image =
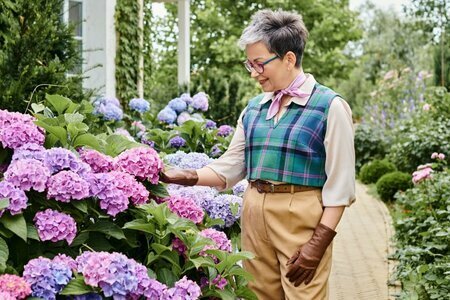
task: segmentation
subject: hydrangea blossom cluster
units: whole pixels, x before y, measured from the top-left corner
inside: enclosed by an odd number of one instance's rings
[[[205,277],[203,277],[200,279],[201,285],[200,285],[202,288],[207,286],[210,285],[216,286],[218,289],[223,290],[227,284],[228,283],[226,279],[224,278],[219,274],[211,281],[207,280],[209,279]]]
[[[233,194],[236,196],[238,196],[242,197],[243,195],[243,194],[248,186],[248,180],[244,179],[240,181],[232,187]]]
[[[175,136],[169,140],[169,145],[174,148],[180,148],[186,145],[186,140],[179,136]]]
[[[199,153],[195,152],[187,153],[180,151],[175,152],[177,153],[167,155],[165,158],[168,163],[173,166],[183,169],[198,169],[203,167],[207,165],[214,160],[203,153]]]
[[[126,138],[130,141],[134,142],[135,141],[131,134],[129,133],[127,129],[123,128],[117,128],[116,130],[115,128],[114,134],[120,135],[125,137]]]
[[[133,121],[132,124],[131,123],[133,129],[136,134],[136,137],[141,138],[144,134],[146,130],[146,128],[142,122],[140,121]]]
[[[195,111],[195,110],[203,112],[208,110],[208,98],[206,94],[201,92],[191,98],[189,94],[182,94],[179,98],[175,98],[169,101],[168,105],[159,112],[157,117],[159,121],[169,124],[173,124],[176,120],[178,125],[181,125],[188,120],[195,120],[200,122],[204,121],[202,116],[198,114],[189,115]]]
[[[150,147],[154,148],[155,144],[154,141],[150,140],[144,135],[142,135],[141,139],[141,143],[149,146]]]
[[[37,230],[39,236],[42,241],[47,241],[49,240],[53,242],[64,240],[70,245],[75,237],[77,232],[76,223],[74,219],[70,216],[51,209],[47,209],[44,211],[36,213],[34,218],[35,226]]]
[[[72,272],[70,268],[63,263],[54,261],[43,257],[39,257],[29,261],[24,267],[23,277],[31,287],[33,297],[37,297],[49,300],[56,300],[56,294],[60,292],[67,284],[70,280],[72,276]]]
[[[196,204],[192,199],[185,198],[178,196],[172,196],[167,199],[167,204],[169,209],[180,217],[192,220],[194,223],[198,223],[202,222],[204,216],[204,212],[202,208]]]
[[[153,149],[149,147],[137,147],[125,151],[120,154],[116,159],[116,165],[119,170],[124,171],[137,177],[141,179],[145,179],[149,180],[153,184],[157,184],[159,179],[159,172],[162,170],[163,166],[162,160],[159,157],[158,153]]]
[[[14,185],[7,181],[2,181],[0,184],[0,199],[5,198],[9,200],[9,204],[7,208],[10,211],[11,215],[15,215],[21,213],[23,209],[26,209],[27,205],[28,199],[25,193],[21,190],[15,187]],[[5,209],[0,209],[0,218],[3,213]]]
[[[78,266],[76,261],[71,257],[68,256],[64,254],[58,254],[52,259],[54,263],[55,262],[59,262],[64,264],[69,267],[72,271],[76,271]]]
[[[413,172],[412,177],[412,181],[415,185],[416,184],[432,176],[433,170],[430,163],[425,165],[420,165],[417,169],[417,171]]]
[[[118,99],[113,97],[100,97],[93,101],[93,103],[94,109],[93,114],[99,115],[103,115],[102,116],[104,120],[119,121],[123,118],[123,112],[121,108],[120,103]]]
[[[219,157],[222,153],[222,151],[219,146],[219,144],[216,144],[212,146],[211,149],[210,155],[215,158],[215,157]]]
[[[226,137],[230,135],[234,131],[232,127],[228,125],[221,125],[218,129],[217,135],[219,136]]]
[[[16,161],[12,162],[4,174],[5,179],[16,187],[24,191],[28,191],[31,189],[41,192],[45,190],[47,181],[50,176],[49,170],[44,166],[42,162],[32,159],[23,159],[25,160]]]
[[[92,171],[96,173],[100,173],[112,171],[114,168],[114,161],[112,157],[106,155],[95,150],[87,149],[84,149],[80,150],[80,159],[91,167]]]
[[[176,113],[180,113],[185,111],[187,108],[187,104],[183,99],[179,98],[175,98],[171,100],[170,100],[167,106],[174,110]]]
[[[193,113],[191,116],[191,120],[202,123],[206,121],[205,120],[201,114],[199,113]]]
[[[5,300],[16,300],[16,298],[15,298],[8,293],[6,292],[1,292],[0,290],[0,299]]]
[[[8,126],[0,131],[0,140],[4,148],[10,148],[15,149],[20,147],[28,143],[34,143],[39,145],[43,145],[45,139],[45,135],[39,127],[32,123],[13,123]]]
[[[157,119],[162,122],[169,124],[173,124],[177,118],[177,114],[174,110],[167,106],[159,112],[157,116]]]
[[[143,204],[149,201],[149,192],[142,183],[138,182],[135,177],[127,173],[118,171],[114,171],[109,173],[112,176],[116,179],[117,187],[119,190],[123,191],[126,197],[131,199],[131,202],[135,205]]]
[[[73,297],[73,300],[101,300],[103,299],[101,295],[94,293],[87,293],[89,294],[78,295]]]
[[[183,198],[187,198],[193,200],[198,206],[203,207],[204,203],[212,201],[218,194],[217,190],[213,188],[205,186],[194,186],[190,187],[173,184],[169,184],[167,187],[169,194],[173,196],[178,196]]]
[[[444,160],[446,156],[444,155],[446,154],[434,152],[431,156],[432,159],[443,160]]]
[[[177,251],[180,255],[182,255],[186,253],[187,249],[186,245],[178,238],[177,237],[172,240],[172,246],[173,250]]]
[[[199,286],[194,281],[187,279],[185,275],[183,278],[176,282],[174,287],[168,289],[164,292],[163,299],[170,300],[187,299],[191,300],[192,299],[198,299],[201,294],[201,290]]]
[[[150,108],[150,104],[147,100],[140,98],[134,98],[130,100],[129,105],[132,111],[133,110],[142,113],[148,112]]]
[[[165,286],[149,278],[145,267],[133,260],[120,253],[94,252],[87,251],[77,257],[78,268],[78,272],[82,273],[86,284],[95,287],[100,287],[106,297],[112,297],[115,299],[136,298],[141,295],[145,295],[150,299],[159,299],[165,290]]]
[[[20,160],[25,159],[35,159],[40,161],[44,161],[45,148],[42,146],[37,144],[31,143],[27,143],[18,148],[15,149],[12,157],[12,161]]]
[[[54,198],[55,200],[68,203],[71,199],[80,200],[89,197],[90,193],[89,194],[90,187],[89,182],[84,179],[79,175],[72,171],[63,171],[51,176],[48,181],[47,186],[47,198]]]
[[[8,294],[12,299],[24,299],[31,294],[31,290],[30,286],[23,278],[16,275],[6,274],[0,276],[0,293]],[[5,299],[1,295],[0,295],[0,299]]]
[[[1,110],[0,108],[0,131],[12,124],[16,123],[31,124],[35,124],[32,122],[36,119],[33,116],[16,112],[10,112],[6,110]]]
[[[208,102],[208,97],[204,92],[200,92],[198,93],[192,97],[192,107],[197,110],[206,111],[208,110],[209,103]]]
[[[215,129],[217,125],[216,122],[215,122],[211,120],[206,120],[205,127],[208,129]]]
[[[209,228],[202,230],[200,233],[201,236],[211,239],[214,243],[213,245],[206,245],[203,249],[199,254],[199,255],[203,256],[207,256],[206,252],[204,251],[209,250],[211,250],[209,249],[226,251],[231,253],[232,249],[231,242],[227,237],[225,233],[214,229],[213,228]]]
[[[107,173],[96,173],[91,176],[89,180],[90,184],[90,192],[92,196],[97,197],[100,201],[99,200],[100,207],[106,211],[110,215],[114,217],[119,213],[126,210],[129,204],[129,200],[124,191],[118,188],[121,184],[118,179],[114,175],[114,173],[111,172]]]
[[[233,225],[240,217],[241,208],[242,204],[242,198],[234,195],[222,194],[216,197],[210,201],[204,202],[203,207],[211,218],[216,219],[221,219],[225,222],[224,226],[229,227]],[[236,213],[233,214],[232,207],[234,205]]]
[[[46,150],[44,154],[44,163],[51,173],[54,174],[60,171],[65,170],[71,170],[75,172],[83,171],[84,166],[82,166],[81,162],[75,154],[71,151],[64,148],[57,147]]]

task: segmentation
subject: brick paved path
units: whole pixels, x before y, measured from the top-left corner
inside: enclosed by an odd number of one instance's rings
[[[391,247],[391,237],[393,233],[391,217],[385,205],[380,201],[367,194],[367,187],[357,182],[356,191],[357,200],[351,207],[346,209],[343,218],[337,228],[338,233],[334,241],[333,264],[330,280],[330,300],[355,300],[359,299],[376,300],[394,299],[393,295],[398,292],[398,288],[388,287],[389,274],[393,267],[393,262],[387,259],[388,254],[394,253]]]

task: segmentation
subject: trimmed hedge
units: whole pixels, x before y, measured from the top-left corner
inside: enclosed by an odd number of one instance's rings
[[[410,174],[398,171],[396,171],[384,175],[377,181],[376,186],[377,192],[381,199],[386,202],[394,200],[394,195],[399,191],[405,191],[413,186],[412,180],[412,176]]]
[[[396,171],[396,168],[394,164],[386,160],[380,160],[376,159],[362,166],[359,175],[360,180],[366,184],[375,183],[384,175]]]

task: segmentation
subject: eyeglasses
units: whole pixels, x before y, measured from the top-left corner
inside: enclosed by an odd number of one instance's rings
[[[251,62],[251,61],[247,59],[244,63],[244,65],[248,72],[250,72],[250,73],[254,71],[260,74],[262,74],[264,71],[264,66],[274,60],[280,57],[277,55],[263,62]]]

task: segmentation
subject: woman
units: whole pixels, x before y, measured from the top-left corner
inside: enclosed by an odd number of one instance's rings
[[[228,150],[217,160],[204,168],[196,170],[169,170],[162,174],[162,180],[168,183],[214,186],[222,189],[229,188],[245,177],[251,182],[245,193],[241,219],[242,235],[242,249],[256,254],[255,259],[244,262],[244,267],[256,278],[248,285],[260,299],[327,299],[328,295],[327,285],[331,266],[332,241],[336,233],[335,229],[346,207],[354,201],[355,183],[353,133],[351,111],[347,103],[332,90],[316,82],[312,75],[304,73],[301,64],[308,34],[300,15],[291,12],[263,10],[256,13],[248,27],[244,30],[239,42],[247,56],[245,66],[253,78],[259,82],[264,93],[251,99],[239,118],[236,130]]]

